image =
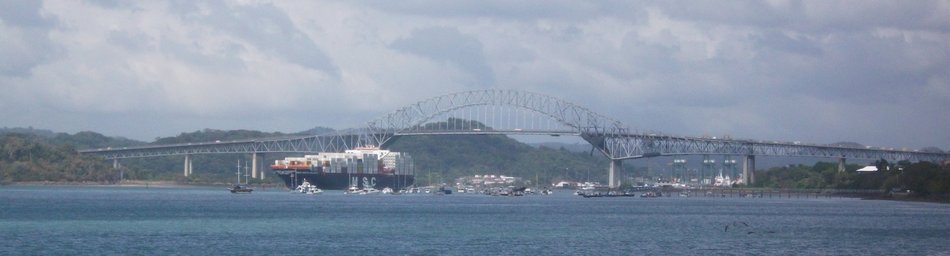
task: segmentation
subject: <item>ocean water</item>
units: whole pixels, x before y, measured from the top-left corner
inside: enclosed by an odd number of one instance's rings
[[[230,194],[223,188],[42,187],[0,186],[0,255],[169,255],[305,255],[683,255],[950,255],[950,205],[927,203],[839,199],[695,198],[581,198],[565,190],[549,196],[500,197],[466,194],[439,196],[423,194],[390,196],[384,195],[359,196],[343,195],[341,191],[326,191],[323,195],[311,196],[280,191],[256,191],[252,194]]]

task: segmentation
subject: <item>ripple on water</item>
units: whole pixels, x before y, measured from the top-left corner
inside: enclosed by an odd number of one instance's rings
[[[387,196],[346,196],[331,190],[317,197],[276,191],[257,192],[249,195],[232,195],[219,188],[161,189],[95,187],[0,187],[0,254],[251,254],[299,254],[308,253],[353,255],[400,254],[422,255],[521,254],[743,254],[754,255],[771,254],[830,255],[853,254],[876,255],[924,255],[950,252],[950,206],[938,204],[840,199],[652,198],[581,198],[564,191],[551,196],[501,197],[462,194],[443,196],[415,195]]]

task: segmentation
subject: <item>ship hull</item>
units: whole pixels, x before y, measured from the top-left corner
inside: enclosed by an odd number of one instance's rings
[[[307,181],[321,189],[328,190],[345,190],[351,186],[355,186],[359,188],[365,188],[372,187],[377,189],[381,189],[387,187],[397,190],[410,186],[414,183],[414,175],[376,174],[358,174],[336,173],[326,173],[303,171],[276,170],[275,174],[283,180],[288,189],[294,189],[305,181]]]

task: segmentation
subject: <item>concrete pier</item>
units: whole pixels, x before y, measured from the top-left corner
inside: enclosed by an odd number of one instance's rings
[[[192,162],[190,158],[190,155],[186,154],[185,157],[184,162],[184,166],[183,173],[186,178],[192,174]]]
[[[263,163],[263,159],[265,154],[261,153],[254,152],[251,156],[251,177],[256,179],[257,177],[258,179],[258,172],[260,175],[260,179],[263,180],[265,179],[265,169],[262,165]]]
[[[251,178],[257,178],[258,166],[258,161],[257,163],[258,157],[258,156],[256,152],[254,152],[253,154],[252,152],[251,167]]]
[[[608,177],[609,175],[608,187],[612,189],[617,188],[621,185],[620,184],[619,180],[617,180],[618,176],[617,177],[617,172],[622,172],[622,160],[618,160],[612,159],[610,162],[609,173]]]
[[[842,157],[843,158],[839,158],[838,163],[838,172],[845,172],[846,164],[846,159]]]
[[[260,170],[259,168],[260,175],[260,179],[263,180],[264,180],[266,176],[265,175],[267,168],[264,168],[267,166],[261,166]],[[265,154],[261,153],[256,153],[254,154],[259,156],[261,160],[261,164],[265,163],[264,162],[264,160]],[[257,167],[257,165],[254,166]]]
[[[747,155],[745,159],[744,165],[743,168],[743,181],[746,186],[748,186],[755,182],[754,172],[755,168],[755,156],[753,155]]]

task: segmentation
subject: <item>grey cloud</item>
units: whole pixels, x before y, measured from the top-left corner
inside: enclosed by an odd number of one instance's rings
[[[209,25],[242,39],[263,51],[303,67],[317,70],[321,70],[334,77],[339,77],[339,70],[319,46],[296,26],[283,11],[270,4],[246,5],[229,6],[224,3],[216,1],[198,3],[188,2],[176,2],[172,4],[172,8],[182,13],[183,18],[197,24]],[[209,8],[209,12],[203,12],[202,8]]]
[[[121,47],[127,50],[134,51],[147,51],[154,50],[154,46],[149,44],[152,39],[147,35],[143,33],[135,31],[120,31],[116,30],[110,32],[107,38],[107,41],[113,44]]]
[[[6,1],[0,1],[0,19],[5,24],[13,26],[33,28],[48,29],[55,27],[57,24],[56,18],[51,18],[43,17],[39,11],[42,7],[42,1],[22,0],[8,0]]]
[[[59,24],[55,17],[43,17],[40,13],[42,3],[38,1],[0,1],[0,31],[4,32],[0,40],[0,66],[0,74],[8,76],[23,77],[28,77],[34,67],[46,63],[59,57],[61,53],[61,48],[50,41],[49,32]]]
[[[621,71],[627,75],[641,76],[649,72],[675,73],[680,71],[680,63],[675,59],[674,55],[680,51],[678,45],[663,45],[652,43],[648,43],[641,40],[636,31],[628,32],[622,41],[620,50],[629,64],[630,70]]]
[[[47,63],[60,57],[62,53],[61,47],[56,45],[51,42],[46,31],[26,30],[19,31],[20,37],[16,38],[8,38],[0,39],[0,56],[4,56],[0,60],[0,74],[8,76],[21,77],[29,77],[34,67]]]
[[[946,1],[659,1],[655,2],[595,1],[371,1],[306,4],[324,14],[309,17],[289,11],[299,2],[238,4],[233,2],[171,0],[169,8],[146,8],[130,17],[128,9],[144,2],[97,0],[45,3],[62,7],[40,10],[41,2],[1,1],[0,19],[0,81],[17,89],[0,95],[4,99],[34,98],[27,105],[0,99],[0,104],[14,106],[0,113],[17,117],[0,120],[3,126],[42,126],[63,132],[81,128],[134,137],[146,138],[202,128],[300,130],[323,124],[345,129],[419,99],[477,86],[535,91],[568,100],[642,129],[686,135],[723,134],[755,139],[793,139],[811,142],[856,141],[869,145],[949,147],[947,112],[950,107],[950,15]],[[297,95],[318,90],[312,82],[327,73],[340,78],[319,90],[342,84],[331,101],[360,97],[384,99],[355,107],[327,108],[333,104],[289,102],[294,107],[276,108],[250,99],[241,108],[256,108],[252,114],[233,106],[220,106],[213,115],[197,113],[210,105],[189,104],[203,99],[181,99],[177,111],[168,111],[168,100],[127,97],[114,97],[121,89],[121,95],[154,95],[168,87],[185,97],[195,95],[161,83],[178,83],[160,76],[178,71],[187,68],[179,80],[208,91],[231,88],[227,81],[251,79],[244,99],[271,98],[271,102],[283,100],[280,95],[257,92],[290,91]],[[86,38],[103,36],[100,21],[133,22],[106,35],[107,45],[64,45],[48,41],[59,23],[71,25],[68,31],[54,33],[62,42],[86,42]],[[82,88],[84,102],[63,105],[62,95],[48,92]],[[105,19],[85,22],[83,13],[56,13],[92,9]],[[88,107],[87,102],[111,102],[110,96],[132,103],[114,103],[114,107]],[[111,124],[140,122],[137,130],[114,128]],[[244,56],[261,57],[279,62],[242,60]],[[137,72],[137,67],[154,68],[161,73]],[[321,48],[322,36],[332,36],[332,43]],[[244,66],[267,65],[268,70],[250,70]],[[72,50],[60,62],[58,49]],[[8,77],[29,75],[32,69],[45,77]],[[257,81],[267,81],[271,88],[256,88]],[[127,84],[135,86],[92,86],[88,84]],[[300,116],[323,117],[301,123]],[[110,108],[126,111],[109,116]],[[331,55],[347,59],[334,63]],[[209,33],[192,40],[193,33]],[[284,70],[296,71],[292,78]]]
[[[676,19],[695,22],[708,26],[740,26],[760,28],[774,28],[781,27],[798,31],[817,33],[827,33],[863,30],[876,27],[887,27],[922,30],[950,31],[950,19],[946,19],[945,7],[940,7],[946,3],[938,0],[906,2],[908,1],[786,1],[782,4],[771,4],[765,1],[744,0],[740,1],[722,1],[709,0],[705,1],[666,1],[656,2],[656,6],[662,9],[664,13]]]
[[[240,53],[247,51],[242,45],[231,42],[226,42],[224,46],[212,52],[206,53],[202,51],[204,46],[195,42],[191,44],[186,44],[165,38],[154,38],[137,31],[128,31],[116,30],[110,32],[106,40],[115,45],[123,48],[129,52],[160,52],[166,56],[203,69],[218,71],[222,73],[245,72],[246,66],[243,60],[238,57]]]
[[[806,15],[800,19],[801,23],[808,25],[801,30],[824,31],[858,31],[876,27],[909,29],[916,30],[930,30],[946,32],[950,32],[950,21],[947,17],[945,1],[932,0],[928,1],[821,1],[807,2],[804,9]]]
[[[84,0],[84,2],[92,4],[103,8],[112,9],[135,9],[137,1],[114,0]]]
[[[176,59],[193,66],[212,71],[217,71],[221,73],[233,73],[246,71],[246,65],[239,55],[246,50],[243,45],[232,42],[226,42],[221,48],[208,53],[201,51],[204,46],[199,44],[187,44],[172,40],[162,39],[158,41],[158,47],[163,55]]]
[[[390,12],[434,17],[451,18],[490,17],[517,20],[528,20],[549,19],[573,21],[581,21],[610,15],[635,19],[641,19],[642,10],[638,3],[632,3],[628,1],[598,1],[582,2],[557,0],[559,1],[512,1],[498,0],[476,1],[425,1],[421,0],[401,1],[361,1],[364,6]]]
[[[462,34],[455,28],[434,27],[414,30],[409,37],[397,40],[391,43],[390,47],[397,50],[429,58],[436,61],[453,64],[474,76],[481,86],[488,86],[494,83],[494,74],[485,57],[482,43],[475,37]]]
[[[839,34],[820,45],[822,54],[797,58],[766,52],[753,63],[761,65],[774,76],[784,78],[776,84],[782,87],[773,88],[792,95],[810,95],[818,98],[854,104],[861,104],[870,100],[883,101],[907,92],[917,91],[926,86],[929,79],[947,75],[950,71],[946,69],[950,56],[945,43],[924,41],[908,42],[901,38],[880,38],[867,32],[865,33]]]
[[[766,52],[771,51],[775,51],[787,53],[806,55],[819,55],[823,52],[816,42],[808,38],[793,38],[778,31],[768,30],[762,33],[750,35],[750,38],[757,47],[763,48]]]
[[[695,22],[701,26],[730,25],[765,27],[775,27],[787,25],[795,18],[801,18],[801,4],[797,1],[790,1],[792,5],[777,7],[770,6],[764,1],[742,0],[740,1],[659,1],[655,6],[661,9],[663,13],[675,19]]]

